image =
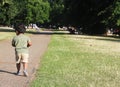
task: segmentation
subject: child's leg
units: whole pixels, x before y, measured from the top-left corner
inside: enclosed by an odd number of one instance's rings
[[[28,76],[27,69],[27,63],[25,62],[23,62],[23,72],[25,76]]]
[[[23,72],[25,76],[28,76],[27,70],[28,64],[28,56],[30,55],[26,54],[22,54],[22,58],[23,66]]]
[[[22,57],[23,69],[23,70],[27,70],[28,63],[28,59],[29,55],[28,54],[24,54],[23,52]]]
[[[17,72],[19,72],[21,67],[21,63],[17,63],[16,65],[17,69]]]
[[[27,69],[28,64],[25,62],[23,62],[23,70],[26,71]]]
[[[21,62],[21,54],[18,54],[16,51],[16,62],[17,74],[20,70],[21,66],[20,60]]]

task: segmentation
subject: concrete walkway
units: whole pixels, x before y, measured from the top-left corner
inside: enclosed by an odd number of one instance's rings
[[[34,76],[34,74],[38,65],[39,65],[40,61],[40,59],[43,54],[47,49],[48,44],[50,41],[51,35],[49,31],[45,32],[43,32],[39,34],[34,34],[30,36],[30,37],[32,41],[32,46],[28,49],[30,49],[30,53],[29,64],[28,69],[29,77],[24,77],[22,73],[21,72],[21,76],[17,76],[15,75],[16,71],[15,60],[14,48],[11,45],[11,40],[8,40],[0,41],[0,87],[28,87],[29,84]]]

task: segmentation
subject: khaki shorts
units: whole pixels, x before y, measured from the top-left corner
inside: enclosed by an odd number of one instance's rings
[[[21,53],[16,53],[16,63],[25,62],[27,63],[28,62],[29,54]]]

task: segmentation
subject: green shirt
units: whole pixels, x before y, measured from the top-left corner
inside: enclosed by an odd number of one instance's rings
[[[31,41],[29,37],[24,35],[25,34],[20,34],[16,36],[12,39],[12,46],[16,47],[15,48],[15,51],[18,53],[28,53],[28,47],[27,46],[30,41],[31,43]]]

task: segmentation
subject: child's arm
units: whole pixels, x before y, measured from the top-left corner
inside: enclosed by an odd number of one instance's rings
[[[28,38],[27,45],[27,47],[30,47],[32,44],[30,38]]]
[[[28,42],[27,47],[29,47],[33,44],[31,42]]]
[[[15,43],[13,39],[12,42],[12,46],[15,47]]]

